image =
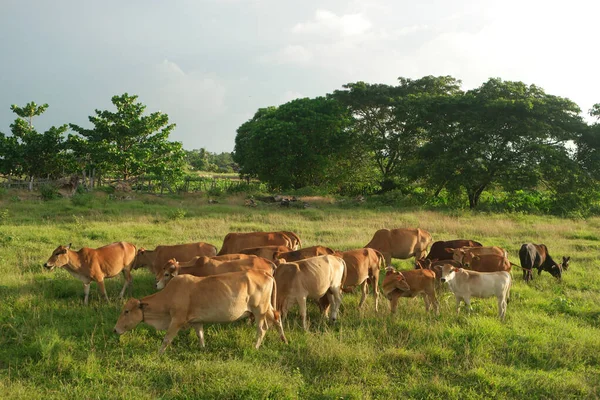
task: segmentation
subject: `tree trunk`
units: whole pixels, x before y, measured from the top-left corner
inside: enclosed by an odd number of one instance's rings
[[[95,168],[93,168],[91,172],[90,179],[90,188],[93,190],[95,182]]]

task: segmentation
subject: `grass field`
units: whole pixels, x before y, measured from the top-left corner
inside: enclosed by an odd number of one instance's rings
[[[142,195],[130,201],[112,201],[100,193],[75,204],[68,199],[50,201],[24,200],[4,192],[0,204],[0,398],[109,398],[449,398],[537,398],[576,399],[600,397],[600,218],[573,220],[539,216],[363,208],[315,202],[307,209],[284,209],[276,206],[244,207],[241,197],[210,205],[202,198],[162,198]],[[280,342],[275,330],[269,330],[260,351],[253,348],[255,328],[242,321],[227,325],[209,325],[205,328],[206,348],[200,349],[193,330],[182,330],[163,356],[157,354],[164,334],[144,324],[118,338],[112,331],[123,303],[116,298],[123,282],[120,276],[107,282],[110,305],[101,300],[93,283],[88,307],[83,306],[83,285],[63,270],[47,272],[41,267],[57,245],[72,242],[74,248],[97,247],[120,239],[149,248],[159,245],[203,240],[219,247],[225,234],[231,231],[290,230],[298,233],[306,246],[320,244],[339,249],[363,247],[379,227],[418,227],[430,230],[435,240],[467,238],[508,249],[512,261],[518,263],[517,251],[523,242],[546,243],[555,259],[568,254],[573,260],[561,283],[545,273],[526,286],[517,269],[505,323],[497,319],[496,299],[474,300],[472,315],[454,313],[454,297],[446,290],[440,293],[441,316],[427,315],[422,299],[401,300],[398,315],[390,317],[387,298],[376,314],[371,295],[362,311],[357,309],[359,293],[345,295],[338,323],[330,325],[320,317],[316,304],[309,305],[310,333],[302,331],[295,307],[284,326],[290,345]],[[134,271],[133,295],[137,298],[153,293],[153,277],[145,270]],[[398,268],[411,268],[411,260],[393,261]]]

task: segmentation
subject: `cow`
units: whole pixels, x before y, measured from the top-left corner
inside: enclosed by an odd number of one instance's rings
[[[505,271],[510,272],[513,265],[518,267],[518,265],[511,263],[507,257],[503,255],[492,254],[474,255],[470,252],[466,254],[465,259],[468,257],[472,260],[467,264],[465,264],[464,268],[480,272],[488,272]]]
[[[192,243],[173,245],[159,245],[153,250],[148,250],[141,248],[138,250],[133,269],[145,267],[149,268],[150,272],[155,275],[159,272],[168,260],[174,258],[184,261],[188,261],[197,256],[204,256],[211,257],[216,255],[216,247],[211,244],[203,242]]]
[[[472,257],[477,256],[490,254],[495,255],[507,257],[508,255],[507,251],[497,246],[489,246],[487,247],[473,247],[451,248],[445,248],[446,252],[452,254],[454,260],[459,262],[466,266],[467,266],[471,263]]]
[[[455,249],[465,247],[482,247],[481,243],[471,240],[459,239],[454,240],[444,241],[437,241],[433,243],[431,247],[429,252],[425,258],[432,261],[443,260],[449,260],[453,258],[452,254],[446,251],[447,248]]]
[[[446,264],[442,266],[442,282],[446,282],[455,296],[457,313],[460,311],[459,305],[462,299],[469,311],[471,311],[470,302],[471,297],[486,298],[496,296],[498,303],[498,308],[499,318],[503,320],[505,316],[511,284],[511,277],[509,273],[505,271],[489,272],[482,272],[472,271]]]
[[[382,286],[383,292],[390,302],[391,306],[391,313],[395,314],[400,296],[411,298],[421,294],[424,300],[426,311],[429,312],[432,305],[435,313],[439,316],[439,303],[435,295],[435,273],[427,269],[419,269],[398,271],[391,267],[387,267],[386,274]]]
[[[277,233],[282,233],[286,235],[287,235],[290,240],[291,244],[291,246],[290,246],[292,250],[297,250],[302,247],[302,243],[300,238],[296,233],[289,231],[281,231]]]
[[[419,228],[415,229],[400,228],[398,229],[381,229],[376,231],[370,242],[364,247],[368,248],[372,248],[381,252],[384,256],[388,267],[391,263],[391,258],[406,259],[414,256],[417,260],[426,256],[428,246],[432,243],[432,238],[429,232]]]
[[[201,346],[205,347],[203,323],[215,323],[232,322],[250,315],[254,316],[257,327],[257,337],[255,348],[259,349],[269,324],[275,325],[279,332],[281,340],[287,343],[279,313],[274,309],[277,292],[277,286],[272,275],[264,271],[245,271],[205,277],[197,277],[185,275],[175,277],[164,290],[145,297],[140,300],[133,298],[126,303],[113,331],[120,335],[136,327],[142,321],[158,330],[168,330],[158,353],[162,354],[180,330],[190,324],[195,330]]]
[[[270,260],[274,259],[273,255],[278,252],[283,253],[293,251],[292,249],[286,246],[261,246],[259,247],[255,247],[239,250],[239,253],[242,254],[254,255],[265,258]]]
[[[462,268],[464,266],[458,262],[451,259],[449,260],[440,260],[434,261],[427,259],[415,260],[415,269],[427,269],[432,271],[435,273],[436,283],[436,289],[440,289],[441,283],[441,266],[445,264],[449,264],[454,266],[458,268]]]
[[[341,258],[345,261],[347,272],[343,285],[344,291],[348,291],[356,286],[361,286],[361,299],[359,303],[359,309],[364,304],[369,290],[369,284],[372,286],[375,303],[375,310],[378,311],[379,286],[378,285],[380,268],[385,267],[385,260],[383,255],[379,252],[370,248],[361,248],[363,249],[352,250],[341,252],[336,252],[335,255]],[[321,301],[322,307],[326,308],[328,303]]]
[[[288,247],[294,249],[293,241],[285,232],[251,232],[247,233],[228,233],[225,237],[221,249],[217,255],[237,253],[241,250],[248,248],[272,245],[279,245]]]
[[[273,274],[275,266],[272,262],[263,258],[259,257],[227,261],[221,261],[213,260],[207,257],[201,257],[196,261],[195,265],[191,266],[183,267],[174,259],[169,260],[163,268],[163,270],[156,275],[156,289],[163,289],[171,279],[179,275],[191,275],[200,277],[221,274],[225,273],[252,270],[263,270]]]
[[[562,263],[560,264],[556,263],[549,254],[547,246],[543,244],[538,244],[528,243],[522,245],[519,251],[520,262],[523,269],[523,279],[527,282],[533,279],[532,269],[537,268],[539,276],[542,270],[549,272],[553,276],[558,279],[562,279],[562,272],[567,270],[570,259],[570,257],[562,257]]]
[[[210,260],[215,261],[231,261],[245,259],[257,258],[258,256],[253,255],[241,254],[227,254],[227,255],[207,257],[201,256],[197,256],[191,259],[192,260],[178,262],[179,265],[183,267],[189,267],[197,265],[203,265],[203,263]],[[164,268],[164,265],[161,269],[161,272]],[[167,261],[168,264],[171,260]]]
[[[70,249],[71,245],[57,247],[44,265],[46,269],[51,270],[63,267],[74,277],[82,281],[84,286],[84,304],[88,305],[90,287],[90,283],[94,280],[107,302],[109,302],[104,283],[104,278],[110,278],[122,273],[125,280],[124,285],[118,297],[122,298],[128,285],[132,285],[131,269],[133,266],[136,255],[136,248],[133,244],[125,242],[117,242],[95,249],[83,247],[77,252]]]
[[[326,295],[331,306],[330,322],[334,322],[337,318],[339,308],[342,300],[341,293],[341,286],[346,270],[344,259],[331,255],[325,255],[289,263],[283,263],[278,266],[274,274],[278,289],[277,300],[277,310],[281,312],[282,318],[286,318],[289,308],[297,301],[300,311],[304,330],[308,330],[306,314],[306,301],[308,297],[317,301]]]
[[[280,259],[284,259],[288,262],[293,262],[312,257],[324,255],[331,255],[335,253],[332,249],[327,247],[321,246],[312,246],[288,252],[278,252],[273,254],[273,259],[276,260]]]

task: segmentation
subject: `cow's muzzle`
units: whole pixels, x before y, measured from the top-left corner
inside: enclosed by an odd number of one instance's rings
[[[440,280],[443,284],[446,280],[445,278],[441,278]]]
[[[51,270],[55,267],[48,264],[49,263],[45,263],[44,265],[43,263],[43,267],[48,270]]]

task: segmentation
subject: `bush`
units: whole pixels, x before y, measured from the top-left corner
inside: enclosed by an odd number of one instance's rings
[[[93,203],[94,199],[93,195],[90,193],[85,192],[81,193],[80,192],[76,192],[71,198],[71,203],[75,206],[87,207],[91,207]]]
[[[43,184],[45,185],[41,185],[39,189],[42,200],[47,201],[57,199],[61,197],[57,189],[54,185],[48,184]]]

